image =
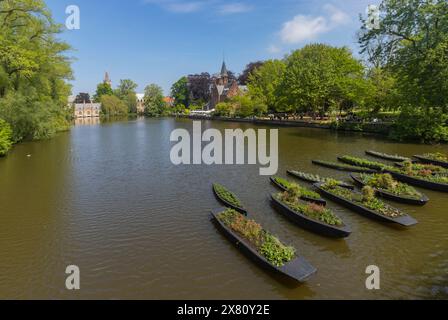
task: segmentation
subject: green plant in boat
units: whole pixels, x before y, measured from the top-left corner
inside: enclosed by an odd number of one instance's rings
[[[355,157],[349,156],[345,155],[347,156],[339,157],[340,161],[356,166],[367,168],[380,171],[389,167],[391,167],[390,166],[380,162],[375,161],[371,161],[366,159]]]
[[[367,187],[363,188],[363,193],[361,194],[353,192],[345,188],[343,188],[333,184],[325,184],[321,186],[322,189],[339,197],[355,203],[366,208],[376,212],[382,215],[392,218],[395,218],[406,215],[399,210],[388,205],[374,196],[372,196],[372,187]]]
[[[334,226],[342,226],[344,222],[329,209],[324,207],[324,206],[313,203],[304,204],[300,203],[297,199],[290,196],[287,191],[274,196],[275,198],[283,203],[296,213],[302,214],[314,220],[320,221],[327,224]]]
[[[232,209],[228,209],[217,216],[219,220],[223,222],[228,227],[246,240],[262,255],[271,263],[279,267],[294,259],[296,255],[296,252],[294,248],[283,244],[280,240],[261,227],[261,225],[254,221],[249,219]]]
[[[366,185],[380,190],[384,190],[396,195],[400,196],[404,196],[419,199],[423,195],[411,186],[407,184],[399,182],[393,179],[392,175],[387,173],[385,174],[362,174],[359,176],[361,181]]]
[[[242,208],[242,204],[240,200],[232,193],[229,191],[223,186],[219,184],[214,184],[213,186],[215,191],[218,195],[221,198],[233,205],[239,208]]]
[[[283,187],[288,190],[292,188],[293,188],[298,198],[303,197],[305,197],[316,200],[321,199],[320,195],[318,193],[294,183],[282,178],[278,177],[274,177],[275,182],[282,186]]]
[[[434,153],[427,153],[422,155],[421,157],[424,158],[432,160],[447,162],[448,162],[448,156],[442,153],[438,152]]]

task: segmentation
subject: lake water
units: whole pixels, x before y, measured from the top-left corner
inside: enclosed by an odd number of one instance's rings
[[[304,230],[292,224],[270,206],[268,195],[276,190],[269,182],[267,177],[259,176],[259,166],[173,166],[170,161],[170,132],[177,128],[193,129],[191,120],[159,119],[139,119],[132,121],[79,125],[51,140],[19,144],[6,158],[0,159],[0,298],[115,299],[309,299],[348,298],[375,299],[448,298],[448,229],[447,194],[423,190],[432,200],[424,207],[394,204],[419,220],[419,225],[409,229],[402,229],[370,220],[330,202],[330,206],[351,226],[353,234],[345,240],[328,239]],[[213,182],[222,183],[236,193],[250,211],[251,216],[284,241],[292,245],[319,270],[306,284],[297,285],[261,269],[229,243],[210,221],[209,210],[220,206],[210,189]],[[279,175],[286,176],[286,169],[297,169],[345,179],[348,174],[311,165],[311,159],[335,160],[337,155],[349,154],[363,156],[366,149],[409,155],[435,150],[448,152],[447,147],[395,143],[375,137],[352,133],[336,133],[326,130],[298,128],[279,128]],[[65,290],[65,268],[73,263],[81,269],[81,290],[74,292]],[[366,268],[375,264],[381,269],[381,290],[369,291],[365,288]],[[203,121],[203,128],[230,129],[255,127],[249,124]]]

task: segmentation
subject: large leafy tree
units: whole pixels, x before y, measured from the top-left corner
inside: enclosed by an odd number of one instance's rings
[[[161,87],[155,84],[149,84],[145,89],[144,101],[145,109],[145,113],[147,116],[154,117],[162,115],[164,111],[165,105],[163,91]]]
[[[249,93],[251,97],[259,100],[272,111],[278,112],[285,110],[280,110],[278,100],[278,88],[282,81],[286,66],[284,62],[280,60],[268,60],[254,71],[250,73],[248,83]]]
[[[448,104],[448,46],[448,2],[444,0],[384,0],[379,7],[381,14],[381,20],[378,29],[368,29],[365,24],[360,31],[359,40],[363,53],[368,54],[369,61],[392,71],[400,81],[398,83],[403,93],[404,102],[415,106],[428,108],[439,108],[446,112]]]
[[[175,105],[181,104],[187,106],[188,108],[189,104],[189,97],[190,95],[188,85],[188,78],[186,77],[182,77],[176,82],[172,85],[171,90],[171,95],[175,100]]]
[[[249,63],[243,71],[238,78],[238,82],[242,85],[247,85],[248,82],[251,74],[255,71],[262,66],[263,66],[264,62],[262,61],[255,61],[257,62],[253,62]]]
[[[102,113],[106,115],[113,116],[125,115],[128,113],[128,109],[126,104],[121,100],[117,97],[113,95],[112,96],[104,95],[101,98],[101,103]]]
[[[114,94],[113,90],[110,85],[111,84],[105,83],[104,82],[97,85],[97,87],[96,92],[94,96],[94,101],[96,102],[100,102],[103,95],[109,95],[109,96]]]
[[[204,104],[210,100],[210,90],[211,78],[209,73],[203,73],[199,74],[193,75],[188,76],[188,88],[191,102],[195,104],[200,105]]]
[[[284,111],[316,112],[323,113],[332,108],[338,109],[344,107],[356,104],[360,94],[359,87],[363,80],[363,67],[361,63],[353,57],[350,51],[346,47],[339,48],[321,44],[312,44],[294,52],[286,58],[286,68],[282,82],[279,86],[279,103]]]
[[[123,100],[126,100],[127,96],[132,93],[136,95],[136,90],[138,86],[135,82],[129,79],[122,79],[119,84],[116,90],[115,91],[115,95],[119,98]]]
[[[0,117],[7,121],[11,125],[15,142],[25,139],[36,139],[50,137],[56,132],[67,128],[69,124],[67,120],[69,113],[67,106],[67,99],[71,89],[66,80],[73,79],[69,61],[64,53],[71,47],[57,38],[57,34],[61,32],[62,27],[54,22],[48,9],[42,0],[0,0]]]

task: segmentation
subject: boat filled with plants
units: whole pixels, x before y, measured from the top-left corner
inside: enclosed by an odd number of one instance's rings
[[[247,214],[247,210],[244,207],[241,202],[238,198],[236,198],[238,197],[228,190],[223,186],[219,184],[215,183],[214,185],[213,183],[213,190],[217,198],[225,205],[243,214]]]
[[[307,203],[300,201],[300,195],[297,188],[291,187],[287,191],[273,195],[271,197],[274,207],[281,213],[298,225],[313,232],[327,236],[341,238],[348,237],[351,232],[350,228],[330,209],[315,203]]]
[[[312,163],[321,166],[342,171],[355,172],[374,173],[375,171],[370,168],[366,167],[357,166],[339,163],[327,161],[317,160],[313,160]]]
[[[396,179],[402,182],[428,189],[433,190],[439,191],[448,192],[448,175],[444,168],[437,166],[425,164],[416,164],[409,161],[406,161],[398,167],[389,167],[383,170],[384,172],[389,173]]]
[[[398,209],[387,204],[375,197],[375,192],[373,188],[366,186],[362,189],[362,193],[354,192],[340,187],[335,184],[330,182],[331,183],[325,183],[317,184],[316,186],[321,194],[329,199],[338,203],[360,214],[373,219],[385,222],[392,222],[404,226],[411,226],[417,224],[416,220]]]
[[[238,247],[241,251],[264,267],[284,275],[299,282],[303,282],[317,271],[306,259],[299,255],[295,248],[285,245],[276,237],[270,233],[254,220],[251,220],[232,209],[222,208],[212,211],[211,213],[219,228],[230,241]]]
[[[361,158],[345,155],[346,156],[338,157],[338,160],[344,163],[358,167],[367,168],[368,168],[375,171],[381,171],[391,166],[380,162],[372,161],[371,161],[367,159]]]
[[[370,150],[367,150],[365,153],[370,156],[386,160],[400,162],[408,160],[410,160],[410,158],[398,155],[394,155],[378,152]]]
[[[289,190],[290,188],[294,188],[298,193],[298,197],[303,200],[309,202],[317,203],[317,204],[325,206],[326,205],[326,201],[325,200],[321,198],[320,194],[314,191],[307,188],[303,187],[298,184],[289,181],[280,177],[275,176],[277,177],[272,177],[270,178],[271,182],[279,188],[285,191]]]
[[[407,204],[423,205],[430,201],[428,197],[421,193],[411,186],[393,179],[392,175],[387,173],[381,173],[377,174],[358,174],[360,175],[351,174],[352,179],[359,185],[363,187],[368,186],[374,188],[376,195],[388,199]]]
[[[428,153],[421,155],[415,155],[414,158],[418,159],[420,162],[427,163],[439,166],[446,168],[448,168],[448,156],[442,153],[436,152],[438,153]]]
[[[315,183],[322,183],[330,181],[335,181],[339,186],[350,189],[354,190],[354,186],[345,182],[326,177],[321,177],[321,176],[309,173],[302,172],[298,171],[291,170],[287,171],[287,173],[292,176],[303,181],[309,182],[314,184]]]

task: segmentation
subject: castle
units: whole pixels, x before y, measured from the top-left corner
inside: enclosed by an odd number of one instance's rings
[[[247,86],[239,86],[237,79],[231,78],[230,77],[225,61],[223,62],[220,73],[214,75],[211,80],[210,93],[211,100],[207,107],[208,111],[214,109],[218,103],[226,101],[226,100],[239,95],[247,91]]]

